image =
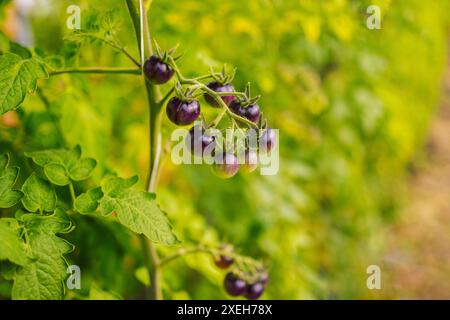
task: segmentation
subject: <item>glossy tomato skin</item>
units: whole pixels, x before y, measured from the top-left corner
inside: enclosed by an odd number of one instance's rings
[[[269,273],[266,271],[265,271],[260,275],[260,280],[259,280],[265,287],[269,281]]]
[[[247,286],[245,280],[241,279],[236,275],[232,272],[228,272],[224,280],[224,287],[227,293],[232,296],[235,297],[242,295],[245,291]]]
[[[217,267],[221,269],[227,269],[234,263],[234,259],[232,257],[224,255],[222,255],[215,259],[214,258],[214,262]]]
[[[245,291],[243,295],[248,299],[251,300],[255,300],[259,299],[262,295],[264,291],[265,288],[263,283],[259,282],[255,282],[257,283],[247,285]]]
[[[242,117],[247,119],[252,122],[256,123],[259,121],[260,117],[260,108],[258,104],[252,104],[246,107],[243,107],[241,103],[239,101],[235,100],[230,104],[230,108],[232,112]]]
[[[165,63],[156,55],[152,55],[150,58],[145,61],[144,66],[144,72],[148,80],[155,84],[163,84],[167,82],[173,77],[174,71],[169,65]]]
[[[200,103],[196,100],[188,101],[184,101],[177,97],[172,97],[169,101],[167,105],[166,112],[168,117],[174,124],[182,126],[191,124],[197,120],[200,114]]]

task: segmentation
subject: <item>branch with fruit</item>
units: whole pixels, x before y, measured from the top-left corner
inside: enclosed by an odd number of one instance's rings
[[[180,249],[173,254],[165,257],[160,257],[154,244],[174,245],[179,243],[166,215],[155,201],[158,176],[160,170],[162,137],[161,128],[164,109],[168,119],[174,124],[180,126],[192,126],[186,136],[187,146],[194,157],[207,157],[206,150],[212,150],[209,156],[213,158],[213,171],[222,178],[232,178],[241,168],[247,171],[254,171],[258,164],[258,151],[270,153],[275,143],[275,134],[263,118],[258,102],[260,96],[252,97],[249,84],[243,93],[236,91],[233,82],[236,70],[215,72],[191,78],[184,77],[177,63],[179,57],[175,57],[175,48],[164,52],[155,41],[155,53],[148,27],[147,15],[151,1],[141,0],[137,9],[133,0],[125,0],[135,29],[141,59],[136,59],[115,40],[98,38],[95,34],[77,32],[73,37],[93,37],[125,55],[137,68],[82,67],[70,68],[55,68],[34,52],[29,51],[29,56],[20,56],[14,51],[0,54],[0,64],[5,71],[4,82],[12,87],[19,81],[20,85],[14,90],[0,90],[0,115],[19,107],[28,93],[36,90],[46,109],[51,113],[49,102],[42,88],[37,89],[37,80],[67,74],[117,74],[142,76],[147,95],[149,120],[149,140],[150,149],[146,190],[134,189],[139,177],[123,178],[110,174],[103,177],[99,185],[88,190],[80,190],[76,183],[89,179],[98,162],[94,159],[82,157],[81,147],[67,148],[57,117],[51,117],[61,141],[62,149],[42,150],[24,153],[33,163],[31,173],[19,191],[13,188],[19,175],[19,168],[9,166],[9,155],[0,155],[0,179],[7,179],[7,188],[0,191],[0,208],[10,208],[20,206],[15,218],[0,218],[0,233],[8,234],[13,243],[7,243],[8,247],[15,247],[16,251],[9,251],[0,260],[6,259],[13,263],[10,271],[8,265],[8,276],[13,282],[12,298],[54,299],[63,297],[62,281],[66,276],[64,268],[66,262],[64,256],[74,248],[56,235],[73,231],[70,215],[77,213],[84,215],[111,216],[126,228],[139,235],[145,265],[151,285],[147,297],[153,299],[162,299],[161,270],[171,261],[192,253],[204,253],[212,256],[218,269],[231,269],[225,277],[224,287],[231,296],[244,296],[250,299],[257,299],[262,295],[268,280],[268,274],[263,264],[253,259],[239,255],[229,245],[216,248],[200,246],[189,249]],[[235,146],[231,148],[215,134],[223,123],[226,115],[229,121],[226,126],[238,132],[243,140],[244,160],[238,158]],[[51,292],[33,269],[54,270],[48,277],[60,284]],[[199,99],[202,95],[210,108],[218,110],[218,115],[211,121],[207,121]],[[47,248],[40,243],[46,243],[50,246],[58,245],[65,248],[60,252],[52,252],[51,261],[45,260]],[[65,188],[69,196],[68,200],[58,198],[57,188]],[[172,83],[165,96],[161,94],[160,85]],[[34,276],[34,283],[29,286],[23,284]],[[28,259],[35,256],[42,257],[43,261]],[[256,145],[249,142],[256,141]]]

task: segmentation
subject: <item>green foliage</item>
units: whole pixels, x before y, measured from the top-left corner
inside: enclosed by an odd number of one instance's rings
[[[28,248],[31,259],[22,267],[15,272],[12,293],[12,298],[20,300],[48,300],[62,299],[64,292],[64,281],[67,275],[66,271],[67,265],[63,255],[73,251],[73,246],[63,239],[58,237],[57,234],[70,232],[72,228],[72,224],[61,210],[57,209],[54,214],[46,216],[42,216],[34,214],[25,214],[20,217],[21,222],[23,222],[26,234]]]
[[[5,154],[0,156],[0,208],[7,208],[11,207],[17,203],[23,196],[22,192],[12,189],[16,181],[19,174],[19,167],[8,167],[9,161],[9,154]]]
[[[139,179],[136,176],[126,179],[115,177],[109,177],[102,182],[101,189],[97,188],[89,190],[88,192],[79,196],[75,202],[75,208],[81,213],[86,214],[95,211],[98,207],[102,215],[110,215],[114,210],[117,214],[119,222],[134,232],[139,234],[143,234],[153,241],[159,243],[171,245],[179,242],[173,232],[166,215],[155,202],[155,194],[136,190],[132,187]]]
[[[41,62],[34,58],[25,59],[13,53],[6,53],[0,56],[0,69],[2,70],[2,74],[0,78],[0,114],[4,114],[8,111],[16,109],[24,100],[27,93],[32,92],[36,89],[37,80],[48,78],[47,71]]]
[[[33,173],[25,182],[22,187],[22,191],[24,195],[22,199],[22,204],[28,211],[33,212],[52,212],[56,207],[56,194],[54,189],[52,185],[43,179],[38,177]]]
[[[26,156],[32,159],[35,163],[44,168],[44,171],[49,181],[58,186],[64,186],[70,184],[71,181],[82,181],[88,179],[97,165],[96,160],[91,158],[81,158],[81,149],[78,144],[73,150],[50,150],[25,153]]]
[[[2,218],[0,221],[0,237],[2,240],[0,243],[0,260],[8,260],[13,263],[17,265],[24,266],[27,262],[28,258],[23,241],[21,240],[19,232],[19,226],[16,220],[7,218]]]
[[[103,195],[102,188],[100,187],[96,187],[98,188],[91,189],[77,197],[74,204],[74,208],[80,213],[83,214],[87,214],[92,213],[96,211],[99,205],[100,200],[102,200],[104,193]]]
[[[0,218],[0,260],[9,260],[12,264],[3,263],[0,274],[6,279],[14,282],[11,295],[13,299],[59,299],[63,297],[64,291],[63,281],[66,277],[66,270],[67,264],[63,256],[73,250],[72,245],[57,236],[57,234],[70,232],[72,228],[72,223],[61,209],[56,208],[56,196],[53,186],[33,173],[29,177],[23,184],[21,193],[17,191],[18,196],[12,201],[13,197],[9,194],[17,178],[19,172],[18,168],[8,172],[8,167],[9,157],[5,155],[1,157],[2,179],[2,196],[1,200],[5,207],[11,207],[19,201],[21,197],[24,208],[30,212],[18,211],[15,218]],[[43,214],[50,211],[52,214]]]
[[[116,297],[115,291],[125,298],[142,298],[143,286],[135,276],[141,277],[144,263],[136,235],[141,234],[156,242],[170,244],[178,243],[165,212],[169,212],[176,233],[186,246],[201,244],[217,246],[224,240],[230,241],[246,254],[262,258],[271,266],[266,298],[286,299],[307,298],[374,298],[366,287],[366,266],[382,261],[383,230],[395,217],[403,199],[404,179],[408,165],[423,142],[437,99],[447,51],[449,7],[447,1],[355,1],[349,0],[311,1],[215,1],[187,0],[174,2],[154,0],[150,13],[150,30],[163,48],[180,42],[184,55],[179,63],[188,76],[206,72],[211,64],[216,70],[224,63],[239,67],[234,84],[241,90],[251,80],[255,94],[262,94],[260,104],[272,128],[280,128],[280,171],[276,176],[240,175],[228,181],[218,180],[203,166],[175,166],[164,158],[157,201],[154,194],[142,191],[144,186],[136,177],[121,179],[116,176],[147,175],[148,165],[147,97],[140,78],[123,75],[60,75],[39,83],[40,94],[24,97],[36,89],[36,81],[47,78],[47,70],[99,66],[129,67],[132,63],[113,46],[126,47],[133,56],[139,56],[132,25],[123,2],[114,0],[96,1],[79,0],[83,10],[83,31],[75,34],[65,28],[65,5],[52,0],[51,13],[45,17],[31,14],[30,19],[34,32],[36,49],[27,49],[2,34],[0,38],[0,115],[0,153],[10,152],[15,166],[11,166],[7,155],[0,156],[0,280],[13,281],[12,297],[22,299],[72,298],[109,299]],[[212,265],[210,256],[195,253],[166,266],[162,277],[165,298],[227,298],[220,288],[224,275]],[[65,259],[82,267],[82,293],[64,292]],[[372,3],[380,5],[382,14],[382,30],[368,30],[365,25],[365,9]],[[163,141],[169,140],[172,127],[163,121]],[[159,254],[171,255],[173,247],[158,246]],[[73,204],[68,186],[73,186],[77,196]],[[9,291],[1,287],[0,296],[9,298]],[[27,212],[12,217],[21,205]],[[66,213],[78,228],[68,234],[72,227]],[[67,239],[78,248],[70,253],[72,247],[63,239]],[[13,189],[17,180],[23,192]]]

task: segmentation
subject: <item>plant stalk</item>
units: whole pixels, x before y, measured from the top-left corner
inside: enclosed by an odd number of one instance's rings
[[[130,74],[141,75],[143,72],[139,69],[133,68],[93,68],[90,67],[86,68],[79,68],[67,69],[51,71],[49,74],[52,75],[58,75],[71,73],[75,73],[98,74]]]
[[[149,114],[149,141],[150,145],[149,156],[149,169],[147,183],[147,192],[156,192],[158,171],[161,152],[161,106],[158,102],[162,99],[159,87],[153,85],[143,76],[148,100]],[[163,299],[160,282],[159,261],[159,257],[154,244],[148,239],[141,234],[140,240],[146,266],[150,281],[150,287],[148,293],[148,298],[156,300]],[[133,1],[134,0],[126,0],[127,6],[135,29],[137,41],[141,54],[145,51],[143,47],[142,40],[145,35],[146,38],[148,55],[153,54],[150,33],[148,29],[148,25],[147,12],[150,7],[150,1],[139,0],[139,7],[140,15]],[[143,31],[141,28],[141,17],[143,20]],[[141,62],[146,58],[141,56]]]

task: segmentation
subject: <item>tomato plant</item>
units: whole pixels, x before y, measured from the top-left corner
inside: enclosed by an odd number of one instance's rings
[[[433,117],[447,54],[449,2],[445,0],[425,1],[347,0],[312,1],[214,0],[153,1],[148,14],[151,40],[142,28],[138,0],[131,1],[131,14],[126,0],[79,0],[67,2],[54,0],[0,0],[0,54],[2,58],[0,89],[14,88],[0,103],[0,153],[2,157],[2,197],[0,243],[16,243],[0,251],[0,300],[18,296],[14,279],[28,260],[12,255],[10,249],[23,247],[27,256],[32,248],[26,245],[36,237],[49,238],[48,245],[58,247],[49,258],[59,266],[43,282],[55,289],[53,279],[58,279],[58,296],[67,299],[146,298],[154,296],[153,276],[165,299],[230,299],[230,282],[244,299],[243,282],[265,282],[268,270],[271,278],[261,298],[287,299],[324,298],[371,298],[390,294],[388,287],[377,293],[366,288],[366,267],[383,261],[385,229],[400,214],[411,160],[423,144],[429,120]],[[259,175],[258,148],[243,148],[242,154],[229,149],[210,152],[223,143],[219,134],[234,126],[238,135],[262,141],[263,151],[270,153],[276,129],[281,131],[279,172],[272,176]],[[188,160],[205,160],[203,165],[180,165],[169,157],[180,144],[173,145],[171,136],[182,127],[181,142],[192,151],[186,153]],[[136,204],[160,223],[154,229],[130,219],[128,204]],[[38,211],[33,217],[52,215],[53,189],[55,194],[57,212],[47,233],[40,232],[47,220],[30,221],[22,216]],[[81,271],[81,289],[64,288],[69,275],[62,270],[67,264]],[[368,6],[378,5],[381,12],[381,29],[369,29],[366,24]],[[66,27],[78,10],[66,11],[79,5],[81,28],[78,32]],[[43,191],[44,203],[22,195],[36,189]],[[262,136],[247,135],[251,127],[265,128]],[[147,175],[152,167],[159,168],[151,180]],[[168,245],[151,241],[148,237],[162,241],[180,243]],[[149,193],[150,181],[159,188]],[[251,80],[252,92],[244,89]],[[179,42],[177,51],[169,49]],[[156,247],[157,260],[151,258]],[[52,151],[44,156],[35,153]]]
[[[0,208],[13,208],[14,216],[0,219],[0,259],[2,263],[2,275],[13,282],[11,294],[13,299],[59,299],[64,297],[67,262],[64,257],[77,247],[60,236],[76,231],[72,218],[77,215],[88,218],[97,217],[111,219],[138,235],[141,245],[141,252],[149,283],[146,298],[162,300],[161,273],[165,264],[187,254],[200,252],[211,256],[218,268],[231,269],[230,273],[244,285],[241,294],[250,299],[258,299],[263,292],[267,282],[267,273],[263,264],[251,258],[241,256],[230,246],[207,247],[201,244],[193,248],[184,248],[172,227],[168,215],[160,209],[156,199],[158,175],[160,171],[162,117],[165,112],[172,123],[183,126],[192,125],[201,115],[200,103],[197,97],[204,95],[209,104],[221,109],[219,114],[209,125],[204,114],[198,126],[201,130],[217,128],[227,114],[231,125],[245,134],[245,130],[260,129],[261,143],[268,134],[267,121],[261,119],[257,98],[251,98],[248,89],[245,93],[236,91],[232,84],[234,73],[228,74],[224,66],[222,73],[213,72],[191,78],[184,77],[177,64],[174,49],[163,51],[150,34],[146,15],[152,2],[127,0],[126,5],[133,24],[140,55],[139,59],[132,56],[112,35],[116,30],[110,29],[103,37],[85,30],[77,30],[69,37],[78,41],[94,39],[103,42],[124,55],[136,67],[130,68],[106,68],[94,66],[90,67],[59,68],[52,64],[39,51],[23,47],[11,41],[9,49],[0,56],[2,75],[0,91],[0,113],[4,114],[19,108],[29,93],[36,92],[47,106],[45,84],[37,86],[38,81],[66,74],[107,74],[111,76],[140,76],[147,95],[149,119],[149,136],[142,138],[149,141],[149,152],[148,175],[144,190],[137,189],[138,175],[124,178],[111,171],[101,177],[99,184],[86,189],[82,183],[90,179],[97,166],[97,160],[83,155],[80,145],[72,147],[62,140],[60,148],[25,152],[23,160],[33,168],[23,183],[17,183],[21,168],[9,165],[10,159],[8,154],[2,154],[0,160]],[[214,166],[214,170],[220,177],[229,178],[235,175],[239,169],[237,158],[232,151],[225,151],[225,145],[212,156],[224,161]],[[214,136],[208,136],[201,132],[198,138],[193,126],[188,135],[192,140],[201,139],[201,152],[195,151],[194,144],[188,143],[192,153],[203,157],[204,144],[219,146]],[[158,254],[154,244],[177,246],[175,252],[163,257]],[[160,86],[174,78],[163,96]],[[230,103],[239,103],[239,109],[229,107]],[[69,198],[59,196],[66,188]],[[216,80],[207,84],[202,82],[209,79]],[[223,286],[228,287],[228,275]],[[59,130],[56,120],[53,125]]]

